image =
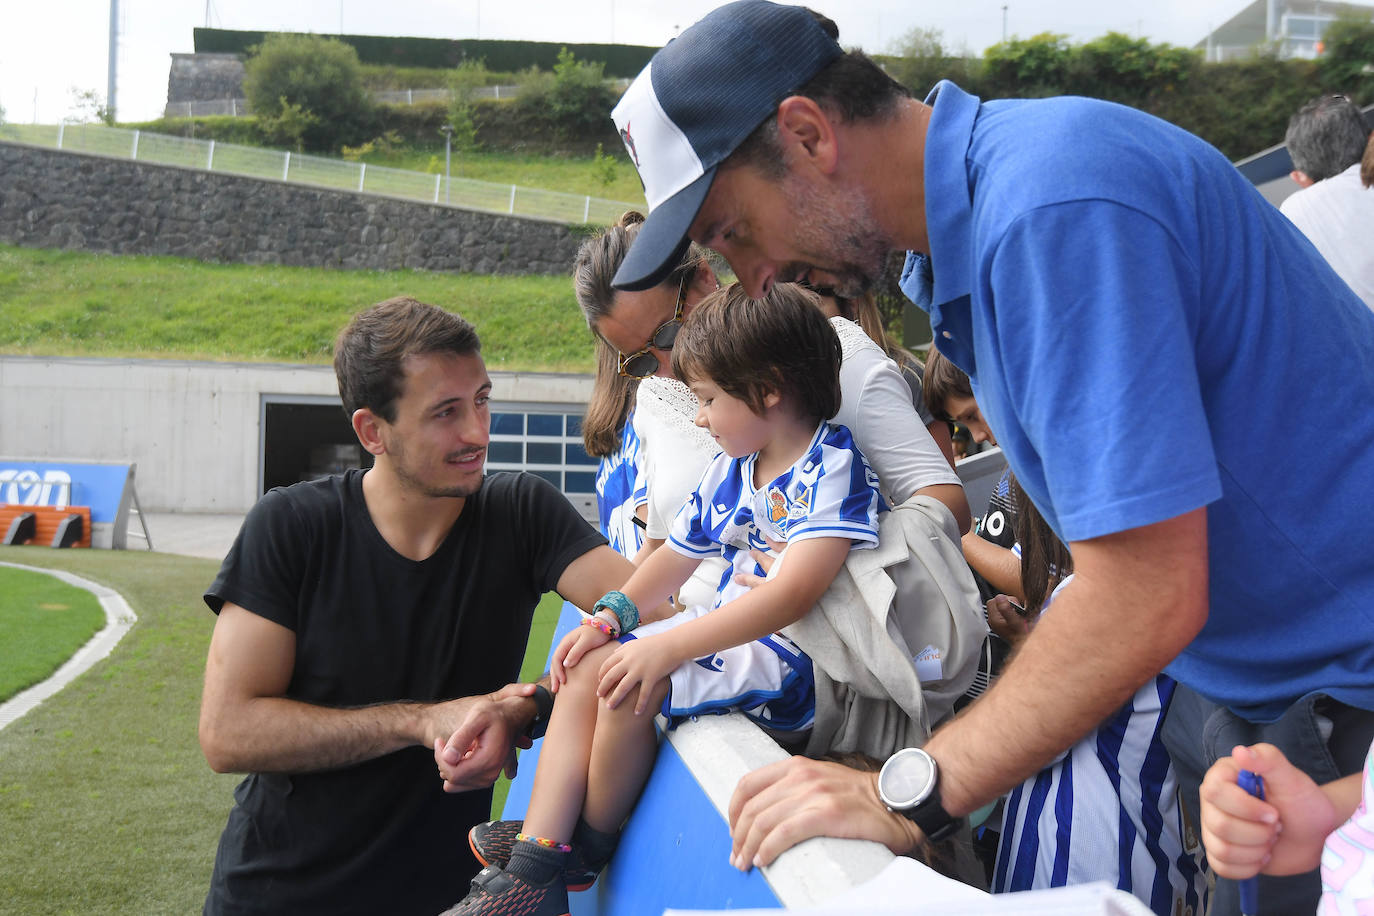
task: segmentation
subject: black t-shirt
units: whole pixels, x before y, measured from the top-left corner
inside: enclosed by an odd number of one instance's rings
[[[287,697],[319,705],[342,707],[406,700],[428,702],[490,692],[517,679],[535,606],[572,561],[605,542],[549,483],[529,474],[491,473],[465,506],[445,541],[431,557],[417,563],[400,555],[381,537],[365,507],[361,470],[271,491],[252,510],[204,600],[216,612],[228,601],[296,631],[296,662]],[[240,785],[216,857],[206,913],[436,913],[462,898],[478,866],[468,850],[466,831],[489,816],[491,790],[445,795],[435,772],[431,748],[412,747],[342,770],[301,774],[250,774]]]

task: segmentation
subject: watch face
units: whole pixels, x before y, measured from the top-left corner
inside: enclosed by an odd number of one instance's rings
[[[922,750],[909,748],[900,751],[888,760],[880,773],[879,782],[880,793],[885,804],[896,811],[911,808],[928,796],[934,783],[935,771],[933,759]]]

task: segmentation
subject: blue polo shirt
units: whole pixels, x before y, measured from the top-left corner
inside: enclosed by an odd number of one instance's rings
[[[1302,235],[1211,146],[1180,129],[1129,108],[1082,98],[983,102],[945,81],[936,87],[925,151],[925,197],[931,256],[909,256],[902,289],[930,314],[939,350],[969,374],[977,400],[1019,480],[1061,539],[1070,543],[1158,522],[1207,506],[1211,613],[1202,632],[1165,671],[1252,721],[1270,721],[1301,696],[1321,691],[1352,705],[1374,710],[1374,551],[1368,529],[1374,518],[1374,314],[1349,290]]]

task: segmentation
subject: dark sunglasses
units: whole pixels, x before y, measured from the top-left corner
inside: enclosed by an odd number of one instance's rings
[[[675,311],[673,317],[659,326],[650,337],[646,346],[640,350],[628,355],[620,355],[618,366],[619,374],[630,378],[643,379],[654,375],[660,367],[660,361],[650,350],[671,350],[682,325],[686,279],[692,274],[690,270],[683,275],[676,301]]]

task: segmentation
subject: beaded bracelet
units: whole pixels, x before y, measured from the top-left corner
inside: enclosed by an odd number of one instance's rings
[[[640,616],[637,607],[632,600],[622,592],[617,590],[611,590],[604,595],[594,605],[593,614],[604,608],[614,613],[620,624],[620,633],[625,634],[635,629],[640,624]]]
[[[581,625],[597,629],[609,638],[613,639],[617,636],[612,625],[607,621],[597,617],[588,617],[581,620]]]
[[[571,846],[553,840],[521,833],[517,833],[515,840],[518,842],[522,841],[531,842],[544,847],[567,853],[571,851]]]

